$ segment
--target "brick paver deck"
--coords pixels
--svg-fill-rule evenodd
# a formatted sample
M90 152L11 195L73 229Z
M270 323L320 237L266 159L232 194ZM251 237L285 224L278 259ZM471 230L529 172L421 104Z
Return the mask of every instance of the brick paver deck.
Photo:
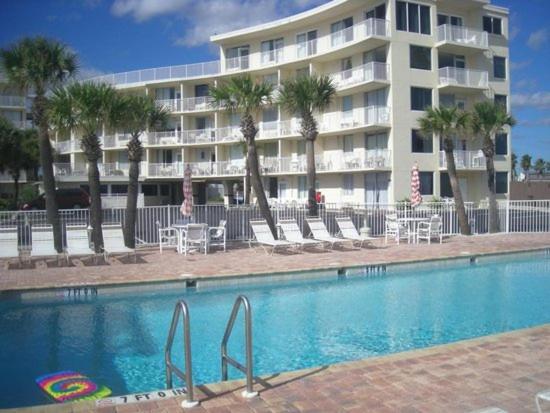
M228 249L226 253L220 251L206 255L195 253L185 257L171 250L159 255L157 248L139 252L138 264L133 264L133 258L123 257L122 262L106 265L87 265L83 267L75 266L60 268L54 266L55 260L49 262L49 267L43 262L33 262L33 269L27 264L25 269L18 269L16 264L10 265L10 269L0 268L0 291L5 290L35 289L53 287L133 283L207 277L219 277L243 274L266 274L276 272L286 272L313 269L322 269L385 263L415 261L481 254L498 253L550 247L550 232L539 234L516 234L463 237L457 236L445 240L443 244L399 245L391 244L387 246L377 240L373 247L358 249L337 249L330 251L315 251L300 253L277 253L268 256L262 249L244 247L242 243Z

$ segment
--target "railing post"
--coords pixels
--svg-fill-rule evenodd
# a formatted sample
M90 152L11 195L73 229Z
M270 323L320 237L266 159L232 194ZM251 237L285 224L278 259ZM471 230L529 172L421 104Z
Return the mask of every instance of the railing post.
M505 228L506 233L509 233L510 231L510 199L507 199L506 202L506 224L505 222L506 230Z

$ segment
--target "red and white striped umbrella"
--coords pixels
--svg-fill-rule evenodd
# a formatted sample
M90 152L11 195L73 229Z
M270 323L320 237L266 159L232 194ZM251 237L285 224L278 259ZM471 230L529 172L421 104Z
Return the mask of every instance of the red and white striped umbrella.
M415 163L411 171L411 206L414 207L418 206L422 201L422 197L420 191L421 187L420 183L418 165Z
M192 214L193 205L192 184L192 174L191 169L188 164L184 172L183 189L184 200L181 206L180 210L183 216L191 216Z

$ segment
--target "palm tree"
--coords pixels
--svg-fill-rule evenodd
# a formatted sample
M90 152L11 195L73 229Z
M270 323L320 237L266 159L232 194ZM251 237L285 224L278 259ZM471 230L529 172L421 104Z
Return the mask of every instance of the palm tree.
M494 163L495 149L495 136L503 130L505 126L512 127L515 123L515 119L506 112L506 108L502 105L487 101L475 103L470 120L472 129L474 134L481 137L482 141L482 151L485 157L489 192L489 233L495 233L499 231L499 225L496 194L495 171Z
M438 135L442 140L446 159L447 169L459 222L460 230L463 235L470 235L470 229L458 180L457 175L454 154L454 144L453 137L464 133L468 123L468 115L460 110L456 107L448 107L432 108L430 107L426 109L426 114L418 120L422 134L429 136Z
M330 77L325 75L313 75L309 76L303 76L284 82L280 90L278 101L284 109L292 115L297 114L301 117L300 128L300 133L306 143L307 176L308 198L308 214L311 216L318 216L318 208L316 196L316 176L314 147L315 141L318 135L318 124L314 116L314 112L322 112L329 106L336 93L336 89Z
M37 133L35 129L22 130L13 126L13 125L0 115L0 172L7 171L11 176L14 182L14 197L13 208L17 209L19 197L19 182L22 170L36 169L39 161L39 151Z
M256 137L258 130L254 120L254 115L264 106L272 103L273 86L267 83L257 83L253 81L250 75L244 75L242 76L232 77L229 81L211 89L210 94L214 101L214 106L223 108L227 110L241 113L240 129L247 146L247 160L250 171L252 188L254 189L261 214L267 222L275 238L277 238L277 233L264 190L260 175L256 142Z
M538 158L535 162L533 168L539 176L539 177L542 176L546 168L546 163L543 158Z
M532 158L529 154L524 154L521 159L520 165L525 175L527 181L529 177L529 172L532 166Z
M512 153L511 158L511 165L512 175L512 179L515 180L517 179L517 166L518 162L517 155L514 153Z
M74 83L64 88L55 89L50 104L50 117L55 128L60 131L73 131L81 136L81 147L87 160L88 178L91 199L90 214L90 221L92 229L92 239L96 253L101 253L103 248L101 195L100 190L100 175L98 167L98 160L102 158L102 149L98 134L104 127L112 126L117 100L117 91L110 85L87 82L85 83Z
M55 192L55 181L53 169L53 156L48 132L49 124L47 112L48 97L47 92L53 87L58 86L77 71L77 56L61 43L41 37L25 38L6 49L0 50L0 64L3 68L10 82L16 86L25 94L31 88L35 95L32 106L33 121L38 128L38 134L40 149L40 158L46 202L47 220L53 227L55 248L59 253L63 250L61 229Z
M130 134L131 137L127 145L128 150L129 170L129 180L127 198L127 204L125 214L125 226L124 231L125 245L130 248L135 248L135 228L137 209L138 186L139 170L143 155L143 147L140 138L141 134L147 130L152 131L157 130L166 126L169 114L168 110L163 107L158 107L150 97L134 95L124 95L119 97L113 113L113 123L119 128Z

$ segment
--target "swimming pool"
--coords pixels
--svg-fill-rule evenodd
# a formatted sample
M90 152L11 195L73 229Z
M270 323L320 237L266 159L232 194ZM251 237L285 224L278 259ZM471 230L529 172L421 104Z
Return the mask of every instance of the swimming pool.
M60 370L75 370L112 389L115 395L156 390L165 387L163 350L175 302L183 297L190 307L194 376L195 384L220 381L219 345L234 301L238 294L245 294L252 303L255 375L304 368L392 353L548 323L550 319L550 257L543 253L481 259L472 265L466 260L436 264L388 267L387 271L366 276L361 269L347 271L347 276L330 276L322 279L242 285L220 288L190 289L113 293L100 289L97 297L76 299L65 297L33 298L5 297L0 302L0 408L49 403L33 382L37 376ZM239 359L243 358L242 319L238 318L229 349ZM181 331L174 347L174 359L181 364ZM243 377L240 373L230 369L233 377Z

